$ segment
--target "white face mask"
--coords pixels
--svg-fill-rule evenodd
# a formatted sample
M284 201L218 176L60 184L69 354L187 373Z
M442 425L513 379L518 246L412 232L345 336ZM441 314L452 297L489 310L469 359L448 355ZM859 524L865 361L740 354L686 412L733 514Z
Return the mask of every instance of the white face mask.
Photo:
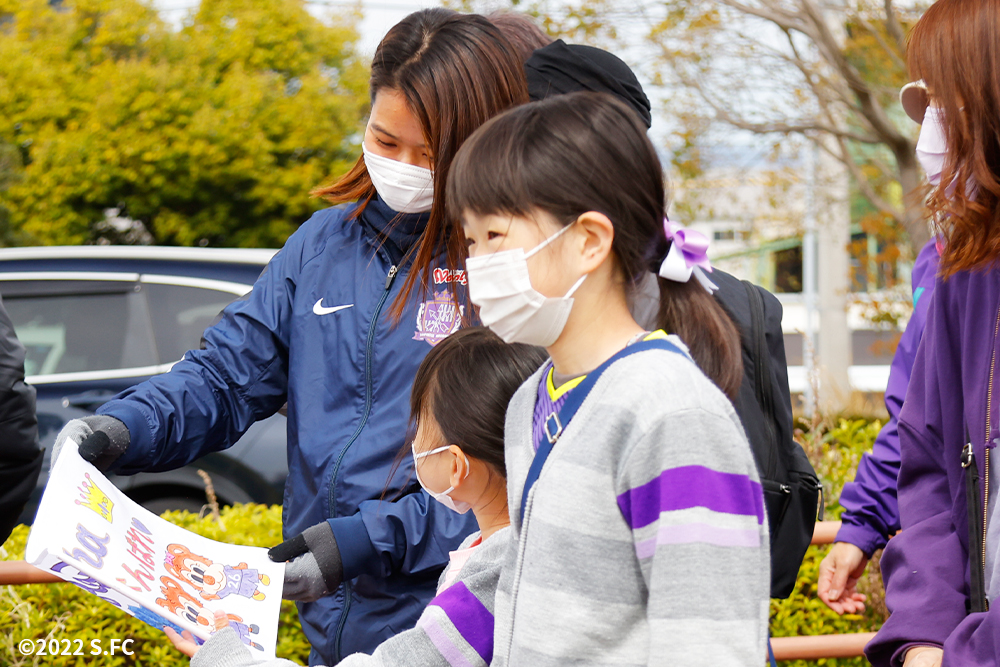
M509 344L514 342L547 347L558 339L566 323L574 302L572 296L586 278L586 274L579 279L563 297L546 297L532 287L526 261L567 231L573 224L569 224L527 253L519 248L467 259L466 264L470 300L480 308L480 317L483 323Z
M947 150L947 145L943 125L943 110L934 106L928 106L926 110L916 146L916 155L927 176L930 183L934 186L939 185Z
M372 153L363 145L363 154L367 171L378 193L390 208L401 213L417 213L429 211L432 207L434 194L432 170L422 167L408 164Z
M456 488L452 486L440 493L432 491L425 485L420 477L418 466L419 459L450 449L450 446L445 446L417 454L413 445L411 445L411 449L414 461L414 469L416 473L417 479L423 489L436 500L448 508L460 514L464 514L471 509L471 505L463 501L457 501L449 495ZM469 473L469 462L463 451L466 462L466 472L463 479L467 478Z

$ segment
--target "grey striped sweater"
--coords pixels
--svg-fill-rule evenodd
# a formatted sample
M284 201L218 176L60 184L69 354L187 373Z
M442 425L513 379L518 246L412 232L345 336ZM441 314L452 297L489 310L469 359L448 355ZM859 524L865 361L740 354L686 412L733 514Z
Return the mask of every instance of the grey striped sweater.
M760 665L765 657L769 594L769 542L761 489L752 453L731 403L688 357L664 350L648 350L619 360L603 374L554 448L530 493L522 526L520 514L522 489L533 458L532 417L542 371L522 385L509 406L505 429L508 490L514 544L502 573L496 600L495 665L537 667L561 665L649 665L694 666Z

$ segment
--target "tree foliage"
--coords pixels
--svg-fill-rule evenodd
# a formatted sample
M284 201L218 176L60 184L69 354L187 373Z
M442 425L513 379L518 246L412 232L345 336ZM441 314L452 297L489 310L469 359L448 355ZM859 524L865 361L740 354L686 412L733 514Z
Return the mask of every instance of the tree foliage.
M308 191L332 175L343 172L355 156L367 103L367 68L354 54L354 16L346 16L340 24L326 25L308 13L302 0L204 0L177 30L163 23L149 0L78 0L50 3L45 0L0 0L0 143L20 147L24 163L18 180L0 191L0 205L9 210L10 224L28 243L71 244L93 242L109 208L142 222L159 244L251 246L279 245L320 204Z
M929 237L923 206L923 180L914 152L918 127L904 115L898 102L898 90L907 80L904 58L906 33L929 2L922 0L637 0L613 3L608 0L510 0L509 6L536 16L551 35L610 49L631 63L640 76L662 88L672 129L673 167L682 179L696 178L703 172L705 147L734 130L773 138L775 156L796 143L788 137L811 140L849 172L854 193L863 201L857 219L867 233L878 237L883 252L876 260L892 263L908 241L914 255ZM492 0L465 0L458 5L474 9L496 6Z
M904 230L915 253L930 238L923 210L923 180L914 154L917 126L902 113L897 92L908 79L904 62L906 30L917 20L924 5L911 1L903 9L890 0L666 0L662 5L664 11L648 37L660 51L659 63L664 82L679 89L675 101L699 112L693 120L717 122L757 134L807 137L846 168L853 184L869 205L861 225L893 244L900 240L900 230Z

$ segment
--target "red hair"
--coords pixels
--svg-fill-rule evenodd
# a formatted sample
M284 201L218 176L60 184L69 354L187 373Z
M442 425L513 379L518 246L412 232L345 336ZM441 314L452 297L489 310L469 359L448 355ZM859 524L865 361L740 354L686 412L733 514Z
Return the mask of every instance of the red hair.
M927 201L928 211L937 231L945 240L941 262L942 275L946 277L960 271L982 268L1000 257L1000 77L1000 0L938 0L925 13L910 34L907 53L911 76L924 80L928 87L931 103L943 110L943 124L948 148L939 185L932 191Z

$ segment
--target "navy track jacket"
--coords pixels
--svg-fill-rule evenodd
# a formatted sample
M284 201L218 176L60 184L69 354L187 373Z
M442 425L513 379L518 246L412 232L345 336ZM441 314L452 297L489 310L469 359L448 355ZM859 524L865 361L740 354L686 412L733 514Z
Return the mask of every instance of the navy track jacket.
M451 551L477 527L473 514L459 515L430 498L417 484L409 455L389 480L395 457L406 441L409 395L416 370L431 346L459 328L461 310L452 294L453 283L458 289L458 304L465 304L465 274L436 267L425 290L415 289L398 324L389 312L410 268L403 255L417 243L426 223L427 215L399 215L375 198L352 220L355 205L320 210L291 237L264 270L249 294L225 308L221 321L205 332L206 349L191 351L168 372L129 389L97 411L121 419L129 429L132 444L112 469L119 474L172 469L234 444L253 422L271 415L288 401L288 476L284 494L283 529L286 539L324 520L329 520L341 551L345 582L335 593L299 606L301 622L313 648L310 663L332 665L353 652L370 652L383 640L413 626L434 593L438 576Z

